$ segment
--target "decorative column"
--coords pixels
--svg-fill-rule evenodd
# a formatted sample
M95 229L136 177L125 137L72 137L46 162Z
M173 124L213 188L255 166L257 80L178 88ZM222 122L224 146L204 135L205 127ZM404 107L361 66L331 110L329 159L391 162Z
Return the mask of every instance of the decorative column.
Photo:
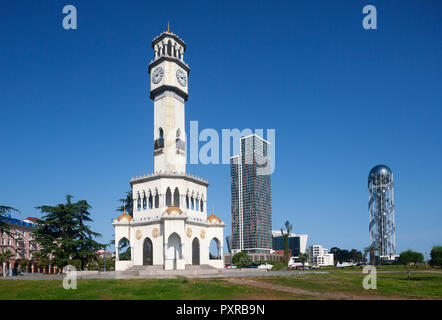
M116 248L115 253L115 261L119 261L119 249L117 241L115 241L115 250Z
M185 260L185 242L181 242L181 259Z
M185 194L181 194L180 197L181 198L180 201L180 208L186 209L186 196Z

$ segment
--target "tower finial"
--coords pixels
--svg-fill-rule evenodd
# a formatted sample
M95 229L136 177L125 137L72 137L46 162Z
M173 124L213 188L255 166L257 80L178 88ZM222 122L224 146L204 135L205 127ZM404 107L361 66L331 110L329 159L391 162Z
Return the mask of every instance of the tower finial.
M168 23L168 32L170 32L169 24L169 20Z

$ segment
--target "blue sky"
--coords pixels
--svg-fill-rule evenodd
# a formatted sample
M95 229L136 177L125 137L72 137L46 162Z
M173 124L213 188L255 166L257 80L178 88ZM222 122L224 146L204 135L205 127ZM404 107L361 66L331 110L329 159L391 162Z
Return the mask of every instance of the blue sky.
M152 57L151 40L167 28L168 19L172 30L187 42L185 60L190 66L189 99L186 105L186 122L198 120L200 129L267 128L276 129L276 160L272 183L273 229L280 229L287 219L293 223L295 232L309 234L309 244L361 249L368 245L367 177L371 168L380 163L388 165L395 173L396 240L399 251L410 248L424 252L442 241L442 19L442 4L437 1L167 1L80 1L9 1L0 3L0 203L21 209L20 217L41 216L36 206L58 204L69 192L76 200L85 199L92 205L93 227L108 241L114 236L111 221L116 215L117 200L128 190L130 177L151 172L153 168L153 104L149 97L148 64ZM230 165L189 165L187 171L209 180L208 204L227 224L225 235L231 234L230 191ZM362 8L368 4L376 5L378 29L367 31L362 28ZM67 3L77 6L78 30L64 30L62 9Z

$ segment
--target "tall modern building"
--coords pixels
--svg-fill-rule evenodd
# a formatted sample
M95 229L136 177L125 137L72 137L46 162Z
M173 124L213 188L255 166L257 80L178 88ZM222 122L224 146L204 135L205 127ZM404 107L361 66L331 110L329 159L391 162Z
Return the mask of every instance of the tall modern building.
M270 167L270 143L257 135L253 134L240 139L240 154L236 156L231 157L231 196L232 218L232 251L235 253L240 251L244 251L250 253L268 253L272 250L271 209L271 190Z
M376 247L381 258L394 259L396 253L395 234L395 221L394 198L394 187L393 174L390 168L385 165L377 165L370 171L368 179L368 184L369 200L368 204L369 214L369 223L370 245Z

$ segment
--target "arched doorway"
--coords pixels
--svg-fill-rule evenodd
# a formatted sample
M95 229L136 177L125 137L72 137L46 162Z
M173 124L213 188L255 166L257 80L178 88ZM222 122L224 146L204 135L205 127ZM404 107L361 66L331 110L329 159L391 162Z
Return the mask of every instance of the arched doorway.
M217 260L221 259L221 248L220 241L215 237L210 241L209 254L209 259L213 260L213 259Z
M125 237L123 237L118 243L118 260L123 261L130 261L131 259L131 249L129 240Z
M167 247L167 259L173 260L173 268L176 269L177 267L177 260L181 259L181 240L178 234L174 233L169 236Z
M199 265L200 263L200 247L198 238L195 237L192 243L192 265Z
M149 238L145 238L143 246L143 265L153 265L153 246L152 242Z

